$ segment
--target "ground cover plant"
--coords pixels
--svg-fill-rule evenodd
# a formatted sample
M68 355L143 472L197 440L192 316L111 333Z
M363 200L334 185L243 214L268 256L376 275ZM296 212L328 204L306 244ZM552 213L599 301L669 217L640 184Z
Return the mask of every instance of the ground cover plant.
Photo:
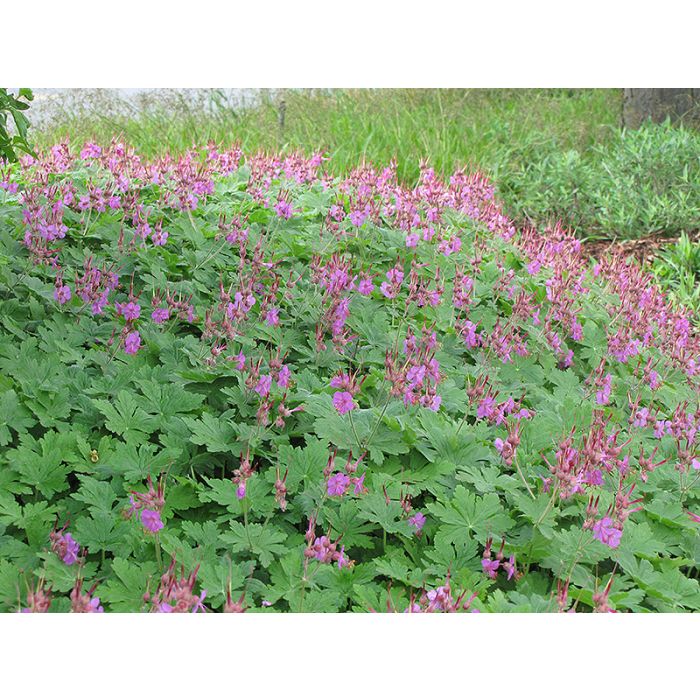
M305 612L690 611L700 609L700 456L698 449L700 346L690 311L672 305L647 272L619 256L589 261L579 241L559 228L520 228L506 216L486 177L460 170L443 180L424 164L415 187L400 185L394 168L359 167L340 176L327 173L322 154L250 155L214 147L149 160L115 139L110 145L56 146L3 171L0 180L0 602L4 611Z
M233 133L246 150L304 151L309 155L321 145L329 151L328 170L340 176L368 159L382 166L396 158L398 181L413 187L421 172L416 154L426 154L438 174L446 179L463 164L486 173L492 180L508 214L517 221L544 227L560 219L582 239L642 238L651 234L675 237L700 230L700 137L696 131L678 126L646 124L637 130L622 131L622 90L606 89L460 90L363 90L291 90L247 96L247 104L238 104L238 99L219 91L176 92L158 91L131 105L108 91L75 91L55 103L50 119L33 131L38 143L48 146L66 136L107 144L115 133L151 157L185 150L211 139L230 143Z

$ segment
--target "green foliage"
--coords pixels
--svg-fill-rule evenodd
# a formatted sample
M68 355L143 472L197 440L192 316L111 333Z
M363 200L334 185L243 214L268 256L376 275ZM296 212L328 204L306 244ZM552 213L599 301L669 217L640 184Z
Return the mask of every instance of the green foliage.
M561 220L575 229L578 235L585 238L642 238L651 234L678 235L700 229L700 135L691 129L666 124L658 125L649 123L638 129L629 131L610 129L610 135L600 143L587 148L561 149L549 141L535 147L525 168L504 172L500 182L500 191L515 215L522 216L539 224Z
M680 303L696 311L700 310L700 241L692 240L687 234L683 233L677 243L665 249L654 262L652 268L655 275L663 286L670 289L672 294Z
M28 138L29 121L24 113L29 108L29 104L33 99L32 91L27 88L21 88L16 96L6 88L0 88L0 163L4 160L12 162L17 161L17 150L33 154ZM10 119L14 125L15 133L11 132Z
M530 270L525 236L487 218L493 211L486 184L478 213L455 210L442 189L436 239L409 248L393 206L415 204L422 232L427 225L429 187L408 192L395 183L380 193L376 175L366 172L372 215L359 226L349 221L358 182L325 176L322 188L307 161L249 161L197 182L215 156L197 151L167 170L162 183L140 171L134 152L95 157L51 153L39 166L12 166L10 176L20 189L0 196L0 609L26 608L31 591L52 587L52 610L66 611L78 574L108 612L156 609L163 575L185 588L189 576L207 608L318 612L429 609L449 584L453 598L485 612L545 612L576 605L578 610L699 611L700 491L692 459L697 456L698 381L690 363L697 354L697 338L661 297L645 316L628 296L647 281L625 268L625 295L608 270L598 275L576 256L573 238L533 238L534 250L558 247L542 270ZM389 377L407 366L412 336L425 343L420 366L434 367L440 403L424 405L410 393L409 376ZM36 199L43 216L69 191L74 196L60 207L66 235L47 241L23 222L21 195ZM103 271L119 270L119 283L98 311L83 296L87 262ZM570 489L556 465L570 435L574 449L596 463ZM353 411L339 413L331 380L344 373L356 374ZM348 285L336 299L323 281L323 267L348 263ZM620 543L612 547L591 531L608 512L619 518ZM119 194L129 206L78 205L99 187ZM377 288L396 265L406 274L394 299ZM474 275L466 309L455 304L456 281L459 274ZM253 294L255 304L231 326L237 290ZM77 562L67 561L56 541L68 531L78 544ZM640 348L622 362L611 351L616 334ZM613 379L607 402L598 401L601 360ZM245 247L224 237L234 220L249 231ZM346 339L333 330L341 299L347 299ZM619 502L632 484L642 507L627 513ZM514 336L499 340L499 332L520 334L525 347L498 356ZM503 414L482 415L480 402L488 390ZM519 437L514 460L500 453L510 431ZM417 288L439 288L437 304L419 302ZM356 287L362 275L375 275L375 290L363 296ZM275 204L287 195L294 211L289 219L275 214ZM675 433L655 436L655 418L673 421ZM482 339L468 344L461 323L470 320ZM177 196L199 192L192 209L177 206ZM163 527L147 528L144 510L156 510ZM458 235L462 249L449 254L438 246ZM586 441L600 424L605 438L594 450ZM135 229L146 211L152 231L143 238ZM157 225L170 233L164 246L152 244ZM140 304L139 318L126 320L123 304ZM150 314L167 304L171 317L159 324ZM641 406L652 412L647 425L634 424ZM128 334L138 331L141 346L128 353ZM660 385L652 387L645 371L658 369ZM346 477L341 493L333 492L331 478ZM49 244L61 268L41 256ZM657 467L644 472L644 456L652 455ZM599 502L595 515L587 514L590 495ZM488 560L499 562L495 578L488 576ZM71 299L59 300L63 284L72 290ZM558 601L556 592L567 585L569 598ZM279 312L279 324L268 321L272 306ZM116 189L122 169L130 183ZM259 383L270 375L269 394Z

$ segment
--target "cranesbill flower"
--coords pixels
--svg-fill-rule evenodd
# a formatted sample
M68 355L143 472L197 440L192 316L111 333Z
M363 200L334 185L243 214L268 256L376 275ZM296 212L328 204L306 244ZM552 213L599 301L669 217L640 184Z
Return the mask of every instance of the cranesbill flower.
M344 391L340 392L335 392L333 396L333 404L340 415L344 414L354 409L356 406L351 393Z
M140 306L133 301L126 304L116 304L117 311L123 316L125 320L132 321L138 319L140 315Z
M272 326L279 326L279 310L276 308L272 308L267 311L265 318L267 325Z
M65 547L65 553L62 558L63 562L68 565L74 564L78 558L79 546L70 533L66 533L64 537L63 543Z
M293 214L293 209L291 204L282 199L277 202L274 209L278 217L287 220L291 218Z
M426 522L426 518L422 512L418 511L412 516L408 520L409 523L414 526L416 530L416 534L420 534Z
M327 492L329 496L343 496L349 487L350 479L346 474L339 472L329 477L327 487Z
M364 480L367 473L363 473L361 477L354 479L354 486L353 493L356 495L360 495L366 492L367 490L364 485Z
M50 538L52 545L50 549L60 557L65 564L72 565L78 561L79 545L74 539L71 533L60 531L50 533Z
M414 232L407 235L405 241L405 245L410 248L416 248L419 240L419 235Z
M72 294L69 285L63 285L55 289L54 293L54 297L57 302L62 305L68 302L71 298Z
M164 246L167 241L169 234L167 231L164 231L157 229L150 235L154 246Z
M140 347L141 343L141 339L140 335L137 331L133 331L127 335L124 341L124 349L127 354L133 355L137 353Z
M374 284L370 278L363 277L358 284L357 289L360 294L365 296L369 296L372 292L374 288Z
M287 365L283 365L279 371L277 382L278 386L285 388L289 387L289 383L291 376L291 371Z
M158 325L165 323L169 318L170 314L170 310L167 308L157 308L152 312L151 317L155 323L160 324Z
M155 533L162 529L164 526L159 513L156 510L144 509L141 514L141 521L145 528L151 532Z
M272 375L261 375L257 384L255 388L255 392L259 394L261 397L265 397L269 395L271 389L272 381Z
M515 556L511 555L508 561L504 562L503 565L504 569L507 573L507 580L509 580L517 573L515 561Z
M484 558L481 562L483 571L490 579L495 579L497 575L497 571L501 563L497 560L492 560L489 558Z
M361 227L367 218L367 214L362 211L356 210L351 212L349 218L352 224L357 227Z
M594 537L611 548L617 548L620 543L622 535L622 528L616 527L612 519L608 515L594 524L592 529Z

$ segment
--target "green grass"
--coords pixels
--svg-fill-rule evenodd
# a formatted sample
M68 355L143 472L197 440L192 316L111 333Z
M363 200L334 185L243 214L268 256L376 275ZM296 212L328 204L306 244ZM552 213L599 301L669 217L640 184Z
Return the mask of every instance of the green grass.
M652 124L630 133L621 132L621 91L613 89L441 90L434 89L358 90L290 90L283 93L286 106L283 126L280 122L279 97L264 96L256 108L239 109L217 91L202 91L192 103L170 92L125 112L104 92L88 104L61 110L52 128L34 133L39 145L47 145L67 136L79 143L90 138L104 143L117 134L151 157L166 151L178 152L210 140L227 144L239 141L247 151L327 150L332 171L343 172L367 160L381 166L396 158L400 180L411 184L416 178L423 158L444 176L463 166L484 170L493 179L510 215L522 222L531 221L540 226L560 219L584 238L634 238L653 233L675 236L700 229L700 134L683 129Z
M527 159L528 150L553 143L560 149L589 148L597 141L609 138L619 122L620 98L617 90L366 90L284 91L285 108L284 129L279 124L279 99L264 96L258 108L238 110L230 106L226 98L213 92L190 103L169 94L122 115L114 115L118 105L112 101L100 103L100 98L58 114L58 123L52 128L36 134L37 141L45 146L67 136L78 142L92 137L104 142L116 134L121 135L148 156L168 150L180 151L209 139L226 143L240 141L246 150L328 149L333 169L344 171L366 159L381 165L396 157L400 177L409 182L417 177L420 158L427 158L440 173L449 173L465 164L484 169L496 178L504 165Z

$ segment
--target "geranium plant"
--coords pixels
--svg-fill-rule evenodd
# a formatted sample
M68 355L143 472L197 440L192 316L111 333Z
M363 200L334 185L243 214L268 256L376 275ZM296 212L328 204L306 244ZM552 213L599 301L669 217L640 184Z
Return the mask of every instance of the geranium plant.
M398 183L394 168L363 167L339 179L325 174L323 155L266 155L209 147L149 162L117 140L106 146L61 144L1 171L0 186L0 603L5 611L326 612L680 611L700 609L697 569L700 546L700 454L698 449L700 345L691 314L670 304L645 271L619 257L589 261L577 240L558 227L520 230L503 214L490 183L478 173L457 172L445 183L426 165L415 188Z

